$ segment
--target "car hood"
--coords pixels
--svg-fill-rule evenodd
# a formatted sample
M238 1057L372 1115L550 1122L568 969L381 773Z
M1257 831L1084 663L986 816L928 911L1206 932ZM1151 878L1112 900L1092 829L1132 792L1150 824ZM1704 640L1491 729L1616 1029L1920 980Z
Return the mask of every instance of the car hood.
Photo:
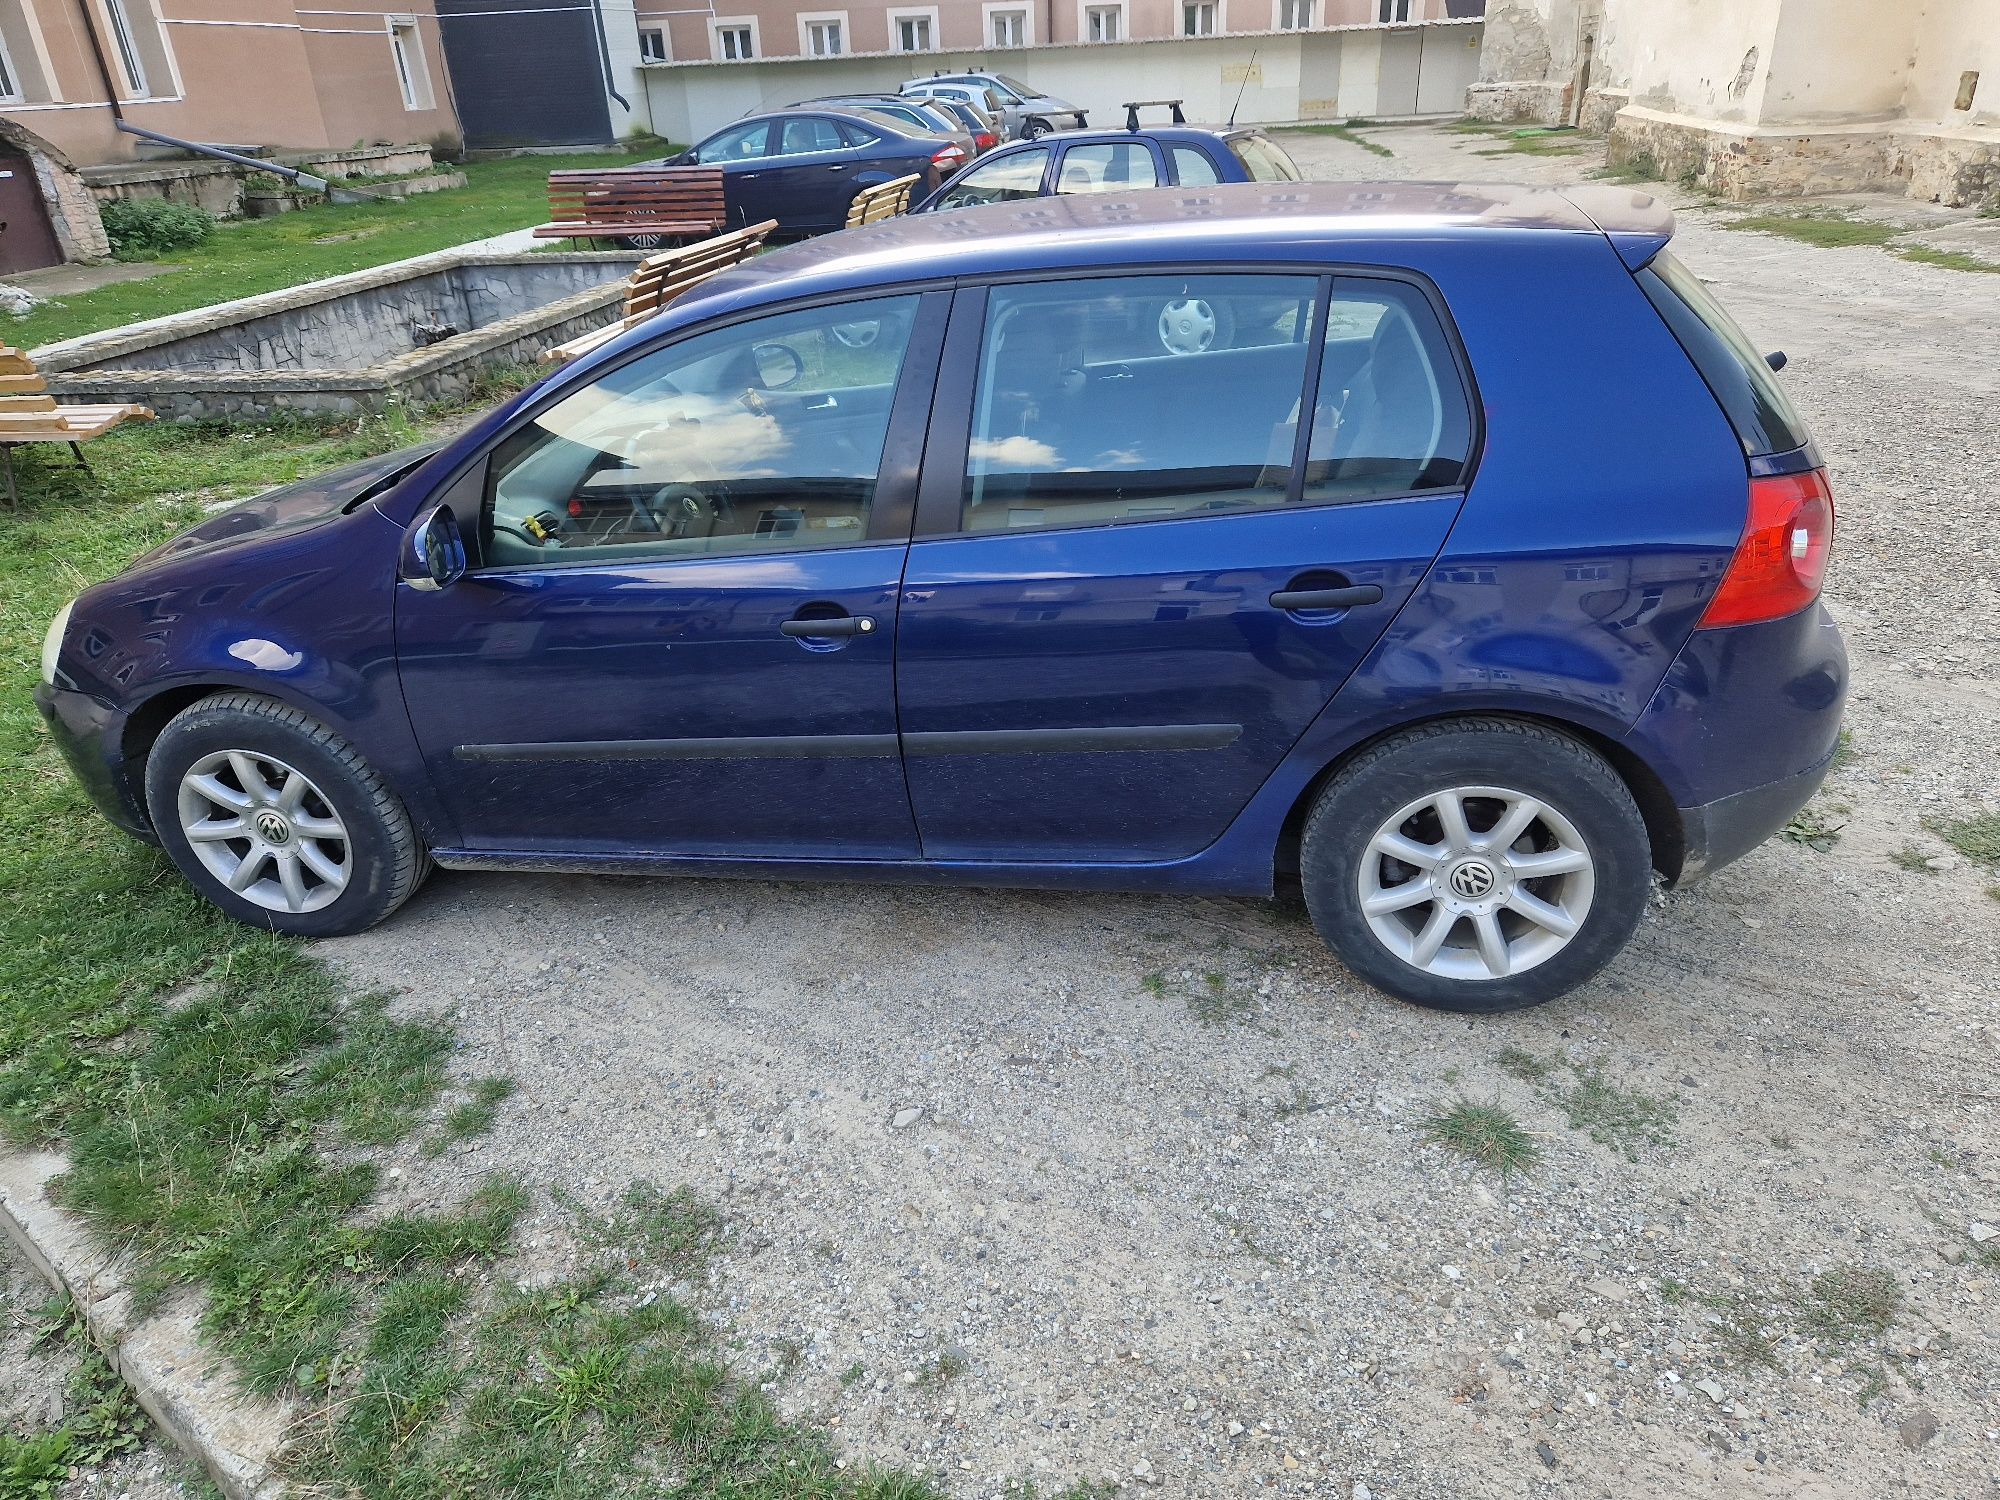
M1014 108L1026 112L1044 111L1058 113L1080 113L1077 106L1050 96L1037 96L1023 101Z
M368 458L263 493L207 519L135 560L134 568L248 537L302 529L330 518L388 486L439 450L441 443L431 442Z

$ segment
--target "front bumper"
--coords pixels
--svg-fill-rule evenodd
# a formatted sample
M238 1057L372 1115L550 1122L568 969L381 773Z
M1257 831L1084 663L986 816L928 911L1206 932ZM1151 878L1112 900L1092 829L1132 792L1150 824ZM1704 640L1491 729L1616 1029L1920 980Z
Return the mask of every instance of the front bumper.
M111 706L86 693L40 683L33 690L33 698L63 758L94 805L116 828L149 842L155 841L146 812L126 767L120 746L120 720Z

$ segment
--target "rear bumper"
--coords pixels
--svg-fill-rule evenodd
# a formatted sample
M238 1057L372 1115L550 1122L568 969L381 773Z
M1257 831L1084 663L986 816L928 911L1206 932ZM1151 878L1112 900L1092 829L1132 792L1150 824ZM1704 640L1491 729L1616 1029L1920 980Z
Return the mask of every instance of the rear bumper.
M149 842L155 841L146 813L130 780L120 748L119 718L111 706L86 693L42 684L33 689L34 700L58 749L91 801L116 828Z
M1689 883L1736 859L1781 829L1816 792L1836 753L1849 669L1840 634L1821 604L1793 616L1746 626L1696 632L1684 647L1622 745L1658 775L1677 813L1680 849L1663 851L1662 865L1670 879Z

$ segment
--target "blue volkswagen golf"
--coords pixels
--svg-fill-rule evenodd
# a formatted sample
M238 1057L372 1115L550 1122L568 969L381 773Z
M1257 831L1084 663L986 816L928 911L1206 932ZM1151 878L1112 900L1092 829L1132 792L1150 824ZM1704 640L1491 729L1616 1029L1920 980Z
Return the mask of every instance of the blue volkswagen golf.
M390 915L439 866L911 881L1266 895L1296 882L1323 938L1354 971L1395 996L1451 1010L1496 1011L1549 1000L1596 974L1633 934L1655 876L1687 882L1768 838L1812 794L1834 751L1847 671L1841 641L1818 600L1833 520L1821 463L1765 362L1668 247L1672 220L1651 198L1625 191L1278 183L1042 200L892 221L758 258L519 396L442 449L383 459L270 494L207 522L77 597L49 629L39 703L76 774L117 826L160 844L190 882L233 917L295 935L355 932Z

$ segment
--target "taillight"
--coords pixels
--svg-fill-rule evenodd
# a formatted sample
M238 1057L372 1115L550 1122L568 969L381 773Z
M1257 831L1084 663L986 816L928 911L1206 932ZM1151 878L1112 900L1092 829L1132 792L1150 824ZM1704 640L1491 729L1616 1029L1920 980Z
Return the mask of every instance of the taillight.
M998 136L989 132L980 132L975 137L975 143L979 150L984 151L992 149L998 144Z
M940 169L949 169L954 167L965 159L965 152L955 144L948 144L935 153L931 159L931 165Z
M1750 480L1748 525L1719 588L1700 622L1701 628L1719 628L1776 619L1798 612L1818 598L1829 559L1834 527L1832 495L1823 469L1804 473Z

